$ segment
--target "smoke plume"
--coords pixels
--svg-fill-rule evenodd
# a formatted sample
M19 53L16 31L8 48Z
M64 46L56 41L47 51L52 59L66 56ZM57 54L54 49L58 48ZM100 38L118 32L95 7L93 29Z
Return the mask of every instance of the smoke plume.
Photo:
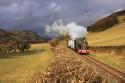
M65 35L71 36L69 37L74 40L76 38L81 38L85 37L85 36L87 32L87 28L77 24L78 23L72 22L65 25L63 24L62 20L59 20L55 21L52 25L48 25L46 26L46 30L47 34L51 35L53 37L57 37L60 35L66 36Z

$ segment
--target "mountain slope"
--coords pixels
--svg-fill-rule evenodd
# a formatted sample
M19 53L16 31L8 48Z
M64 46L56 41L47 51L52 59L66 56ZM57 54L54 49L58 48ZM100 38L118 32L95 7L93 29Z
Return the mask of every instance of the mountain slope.
M115 25L125 21L125 10L124 10L117 12L112 14L112 15L106 17L98 21L92 25L88 27L88 31L94 32L98 32L103 31L107 29L113 27L111 26L115 26Z
M121 23L120 23L112 27L111 27L108 29L104 31L98 32L89 32L87 35L88 41L90 46L91 45L101 46L116 45L125 45L125 22Z
M13 30L7 31L3 29L0 29L0 41L6 41L10 40L21 41L46 41L44 39L34 32L33 32L29 30Z

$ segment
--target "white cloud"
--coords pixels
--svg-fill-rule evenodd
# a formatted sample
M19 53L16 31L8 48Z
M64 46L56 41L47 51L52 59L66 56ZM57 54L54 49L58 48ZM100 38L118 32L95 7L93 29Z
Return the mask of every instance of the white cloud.
M113 12L113 13L118 12L123 10L123 8L120 8L114 11Z
M50 6L50 8L57 10L57 11L61 9L61 6L54 2L51 2L49 6Z
M53 3L50 3L50 7L53 8L57 7L57 4L55 2L51 2Z

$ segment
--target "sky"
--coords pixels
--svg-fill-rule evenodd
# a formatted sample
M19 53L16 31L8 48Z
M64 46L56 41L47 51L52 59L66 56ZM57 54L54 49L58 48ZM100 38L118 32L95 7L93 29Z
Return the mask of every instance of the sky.
M61 19L65 25L71 22L75 22L79 24L84 26L88 26L92 24L98 20L120 10L121 10L125 9L125 0L0 0L0 28L9 29L26 29L34 31L43 36L45 36L45 32L46 26L51 24L55 21Z

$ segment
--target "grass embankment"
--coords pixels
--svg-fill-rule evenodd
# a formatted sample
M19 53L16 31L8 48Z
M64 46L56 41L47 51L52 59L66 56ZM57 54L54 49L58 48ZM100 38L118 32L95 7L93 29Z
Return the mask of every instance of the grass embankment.
M31 45L31 52L21 53L13 54L9 55L11 56L7 55L4 57L0 57L0 83L25 83L27 81L31 80L32 77L34 77L34 75L40 72L43 72L51 61L52 61L53 55L53 54L50 48L49 44L33 44L35 45Z
M124 22L120 24L119 24L108 29L104 31L100 32L89 32L87 35L87 37L89 45L94 46L109 46L114 45L112 46L117 45L125 45L125 22Z
M102 62L103 62L111 66L112 67L117 69L120 70L120 71L125 73L125 56L120 56L114 55L103 53L96 53L98 54L90 55L93 57L101 61Z

